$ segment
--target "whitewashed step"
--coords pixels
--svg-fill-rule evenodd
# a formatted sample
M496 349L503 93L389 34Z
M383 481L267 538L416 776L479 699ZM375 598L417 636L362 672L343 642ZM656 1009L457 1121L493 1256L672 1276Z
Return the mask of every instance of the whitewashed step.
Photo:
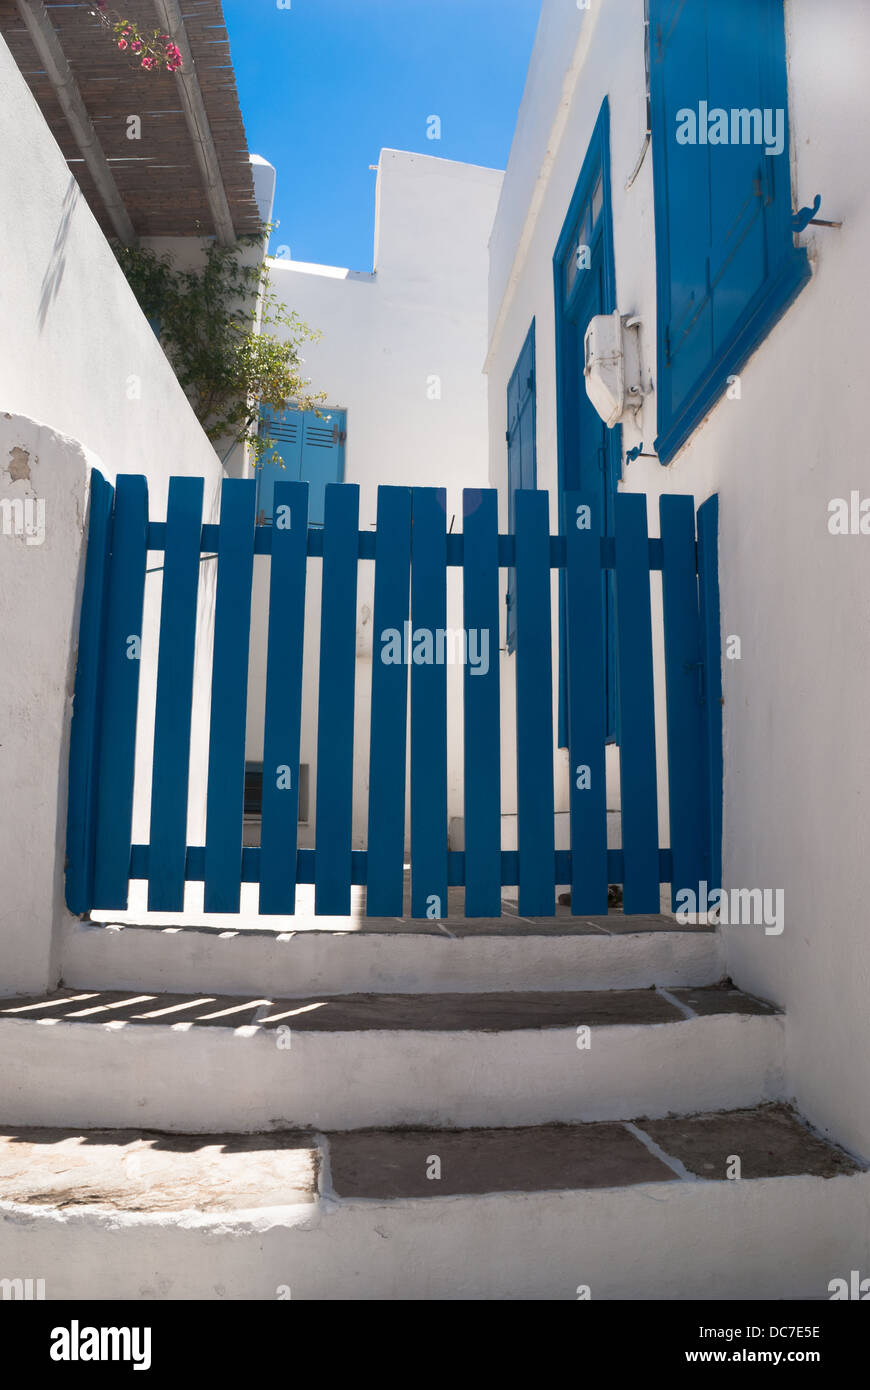
M150 1127L170 1131L251 1131L304 1127L530 1125L748 1106L782 1096L783 1018L773 1008L725 986L694 989L484 994L310 996L306 999L216 997L65 989L43 998L0 1000L0 1120L24 1124Z
M683 927L666 916L574 918L562 907L555 918L522 919L508 906L502 918L471 920L450 916L444 924L397 919L288 919L286 932L233 924L209 927L173 926L172 916L142 924L73 923L63 940L63 979L68 986L106 989L179 990L245 995L263 986L285 998L317 991L328 995L377 992L428 993L539 990L633 989L652 985L703 985L715 982L723 973L719 936L711 927Z
M870 1267L867 1214L870 1173L813 1134L783 1106L653 1121L505 1130L379 1131L352 1134L169 1136L140 1132L29 1131L0 1126L0 1242L7 1270L39 1273L45 1299L519 1300L828 1299L831 1279ZM742 1156L742 1177L726 1179L735 1154Z

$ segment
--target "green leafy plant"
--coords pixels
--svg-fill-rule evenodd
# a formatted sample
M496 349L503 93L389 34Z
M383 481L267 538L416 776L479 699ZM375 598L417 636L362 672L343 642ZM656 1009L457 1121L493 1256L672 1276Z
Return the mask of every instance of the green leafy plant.
M284 305L272 287L267 266L259 257L253 265L244 261L245 248L262 245L262 239L252 235L227 248L210 243L200 269L179 270L167 254L159 254L149 248L115 246L115 254L146 316L152 321L180 383L209 439L248 445L256 466L277 442L258 432L260 404L280 410L290 404L302 410L315 409L326 395L308 393L308 380L303 377L300 350L305 341L315 341L321 336ZM281 328L281 336L267 330Z

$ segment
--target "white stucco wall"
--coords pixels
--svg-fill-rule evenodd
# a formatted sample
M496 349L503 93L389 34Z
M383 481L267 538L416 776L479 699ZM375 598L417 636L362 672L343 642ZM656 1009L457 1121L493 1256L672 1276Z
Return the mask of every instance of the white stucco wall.
M360 485L360 529L374 527L379 484L442 486L447 489L447 526L462 530L462 488L487 485L488 461L486 383L482 371L486 345L487 244L502 178L501 172L399 151L384 150L379 165L374 272L362 272L277 259L271 262L272 283L284 302L324 336L303 349L312 391L326 391L326 406L347 410L344 481ZM366 835L372 637L373 565L363 561L359 568L354 815L354 846L364 848ZM299 842L313 845L320 561L309 562L302 754L311 769L311 819ZM268 561L257 561L255 601L261 624L252 644L248 757L261 758L265 670L265 621L268 605ZM461 814L460 666L448 668L450 815ZM456 571L448 577L452 600L448 625L461 628Z
M721 498L722 631L742 638L742 660L724 660L725 780L724 885L785 889L785 930L778 938L746 925L725 929L729 970L739 985L783 1004L787 1011L788 1087L808 1117L858 1151L870 1154L870 1092L865 1061L870 1047L870 940L866 928L869 748L862 720L870 674L867 626L868 538L828 534L828 501L857 489L865 496L863 393L868 364L866 251L870 211L859 155L870 135L870 100L859 66L870 42L870 11L851 0L786 0L793 198L800 207L822 193L821 217L843 221L843 229L809 228L801 239L809 248L814 276L741 371L741 399L721 399L667 469L653 459L638 459L623 469L623 488L648 494L650 526L657 533L657 495L663 491L692 492L699 503L715 491ZM655 380L656 299L651 152L629 192L624 187L643 145L643 0L605 0L584 12L547 0L494 231L490 289L490 466L492 482L505 491L505 386L533 314L537 321L537 438L539 487L556 488L556 401L552 256L601 103L609 96L616 283L619 310L641 316L646 362ZM624 446L650 449L657 430L655 393L645 405L640 429L624 428Z
M178 473L205 478L205 520L214 520L221 469L216 454L201 429L5 43L0 38L0 244L4 266L0 282L0 497L45 500L45 540L39 546L0 534L4 658L0 675L0 793L6 813L0 844L0 878L5 896L0 925L0 994L43 987L57 978L52 933L62 909L61 887L66 826L66 763L89 473L97 466L111 482L121 472L145 474L149 483L151 518L164 519L169 476ZM150 779L153 688L156 677L155 629L160 597L160 557L149 559L141 668L143 717L137 747L137 803L134 838L148 839L144 807ZM191 762L192 786L203 788L207 753L207 696L214 567L203 566ZM194 843L202 843L203 800L199 790L192 795L190 825ZM27 477L19 472L26 454Z
M214 473L214 455L139 307L5 43L0 38L0 240L5 264L0 289L4 337L0 362L0 407L33 417L80 441L101 458L108 473L137 472L148 474L153 500L164 507L169 473Z

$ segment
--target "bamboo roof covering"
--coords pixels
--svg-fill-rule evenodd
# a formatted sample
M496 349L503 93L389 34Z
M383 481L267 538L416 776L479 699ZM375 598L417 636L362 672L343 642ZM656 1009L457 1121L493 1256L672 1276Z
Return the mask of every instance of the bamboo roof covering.
M136 60L118 50L111 35L93 15L90 3L53 3L47 0L44 11L59 39L136 236L212 236L217 230L195 143L181 99L181 74L143 70ZM244 127L237 93L221 0L181 0L180 8L193 60L193 72L200 90L235 236L256 233L260 226ZM0 30L105 235L116 235L112 219L59 101L57 90L49 76L15 0L0 0ZM164 30L154 0L117 0L120 13L144 31ZM128 139L131 115L141 117L141 139Z

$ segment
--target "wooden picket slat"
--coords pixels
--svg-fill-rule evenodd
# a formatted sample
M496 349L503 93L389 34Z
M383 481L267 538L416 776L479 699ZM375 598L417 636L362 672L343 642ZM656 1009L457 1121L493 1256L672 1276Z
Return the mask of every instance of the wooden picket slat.
M519 886L519 911L522 916L555 915L555 823L553 762L553 700L550 571L549 498L546 491L517 490L515 508L516 552L516 696Z
M723 701L720 614L718 536L718 495L714 494L699 507L697 511L699 599L701 619L701 652L704 672L703 709L708 812L707 833L710 861L708 884L710 891L721 888L722 860L723 775L722 713Z
M69 911L82 916L94 906L93 891L96 819L97 771L103 683L101 673L102 667L114 489L95 468L91 473L88 515L88 543L82 601L70 742L67 841L66 900Z
M615 592L620 744L620 770L622 845L625 861L623 893L625 913L657 913L660 908L657 787L648 532L645 494L618 493L615 499Z
M184 898L191 717L204 481L196 477L171 477L169 487L162 589L152 776L148 894L149 911L183 910Z
M601 519L594 506L577 493L567 493L564 498L566 538L566 638L569 753L571 864L571 914L607 915L608 905L606 777L606 693L602 595L603 586L600 556Z
M496 917L501 915L501 840L499 635L498 492L466 489L463 493L463 605L466 652L464 675L464 814L465 836L465 912L467 917Z
M256 481L252 479L225 479L222 485L212 678L206 830L204 910L212 913L239 912L240 898L244 793L246 708L255 524Z
M446 917L448 912L447 839L447 771L446 664L436 662L437 633L446 629L446 492L440 488L414 488L412 502L411 661L411 917Z
M406 765L407 761L408 641L411 541L411 493L408 488L381 486L378 490L374 601L370 742L366 914L370 917L403 915ZM400 644L400 661L383 659L395 655L395 634Z
M359 489L355 484L327 484L324 523L317 747L315 913L329 915L347 915L350 911L353 780L353 748Z
M97 795L96 848L94 878L94 907L102 909L127 909L129 886L136 736L147 543L148 498L146 478L138 475L124 475L117 477L109 570L103 670L102 718Z
M278 481L274 489L266 682L260 850L259 910L263 915L292 914L295 910L298 831L299 780L309 491L308 482Z
M709 874L709 863L705 863L706 828L708 815L705 777L699 777L699 752L704 746L699 606L695 538L695 510L692 496L661 495L659 503L663 561L662 579L667 723L670 842L673 863L672 910L679 908L677 896L682 889L691 890L697 902L701 883Z

